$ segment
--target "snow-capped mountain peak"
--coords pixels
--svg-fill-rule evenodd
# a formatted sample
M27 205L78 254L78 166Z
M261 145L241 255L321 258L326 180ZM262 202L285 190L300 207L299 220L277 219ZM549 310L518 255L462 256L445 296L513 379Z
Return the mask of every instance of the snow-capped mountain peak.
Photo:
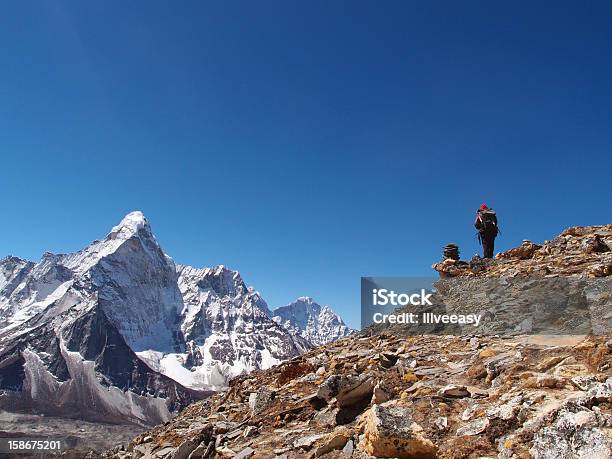
M346 325L340 317L328 306L323 306L315 302L311 297L305 296L301 296L295 301L285 306L277 308L273 313L273 320L301 336L314 346L322 345L349 335L355 331Z
M319 306L318 304L314 302L313 298L306 296L301 296L297 298L296 302L301 302L307 304L314 304L318 306Z
M141 211L132 211L125 216L118 225L114 226L111 230L108 237L113 238L118 237L122 237L126 239L132 237L142 231L146 232L147 234L152 235L150 226L148 220Z

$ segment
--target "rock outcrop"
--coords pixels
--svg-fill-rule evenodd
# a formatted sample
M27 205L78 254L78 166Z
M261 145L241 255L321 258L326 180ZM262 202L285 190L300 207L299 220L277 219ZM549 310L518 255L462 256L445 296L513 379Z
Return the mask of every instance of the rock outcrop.
M477 326L467 326L435 324L429 327L408 328L401 326L390 329L385 325L377 329L398 333L467 334L555 334L612 335L612 225L587 227L573 227L541 245L526 241L519 247L500 253L492 260L475 257L469 262L449 258L432 266L440 275L440 279L434 283L435 292L431 300L435 306L417 312L430 312L438 314L466 314L477 315L482 319Z
M475 257L469 262L447 258L441 262L433 265L433 269L439 272L442 277L473 276L527 276L537 274L543 276L571 276L576 275L590 277L603 277L612 276L612 224L599 226L577 227L569 228L553 239L544 242L541 246L525 239L520 247L515 248L497 254L494 260L489 260Z
M374 404L367 415L364 430L364 435L361 446L364 452L375 457L391 457L403 459L427 459L436 457L437 449L433 442L424 436L422 427L413 420L413 413L411 407L401 406L395 402L388 402L380 405Z

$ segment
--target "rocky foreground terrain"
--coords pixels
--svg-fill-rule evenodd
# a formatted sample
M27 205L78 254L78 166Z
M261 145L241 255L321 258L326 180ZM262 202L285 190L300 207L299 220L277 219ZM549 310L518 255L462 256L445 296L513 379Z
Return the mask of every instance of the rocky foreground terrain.
M612 452L612 340L599 337L577 341L539 343L534 338L436 337L427 336L402 338L388 335L342 339L266 371L259 371L235 380L228 391L192 405L175 419L135 438L124 450L118 449L104 456L116 458L164 457L171 458L229 458L380 457L399 458L528 457L543 458L576 457L607 458Z
M612 457L612 340L610 335L480 335L404 336L397 330L373 328L315 349L272 368L233 379L227 391L190 405L177 417L104 454L104 458L156 458L179 459L216 458L408 458L581 458L600 459ZM476 259L466 263L447 260L434 267L445 277L512 277L532 274L576 278L609 277L611 273L612 224L604 227L572 228L542 246L530 243L499 255L495 261L486 262ZM599 291L598 304L611 295ZM599 320L612 320L606 315Z

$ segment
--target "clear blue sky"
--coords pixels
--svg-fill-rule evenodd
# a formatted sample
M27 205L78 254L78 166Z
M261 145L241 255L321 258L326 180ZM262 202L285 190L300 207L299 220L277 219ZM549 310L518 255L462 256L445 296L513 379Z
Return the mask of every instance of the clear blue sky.
M331 305L355 327L359 324L359 276L428 275L444 244L455 241L467 257L479 250L472 225L475 208L484 200L498 210L502 232L497 248L508 249L526 237L541 242L568 226L605 223L611 221L612 127L612 5L608 2L381 2L328 1L160 2L4 1L0 6L0 102L1 200L0 252L37 260L44 251L71 252L106 234L128 211L139 209L147 215L162 246L177 262L205 266L222 263L241 271L247 283L256 287L274 308L304 294Z

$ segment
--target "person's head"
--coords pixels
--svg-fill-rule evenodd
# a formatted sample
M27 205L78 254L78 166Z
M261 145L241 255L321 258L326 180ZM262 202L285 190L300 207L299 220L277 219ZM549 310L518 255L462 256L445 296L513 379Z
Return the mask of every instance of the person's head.
M486 203L483 203L481 204L479 209L482 210L486 210L488 209L488 205L487 207Z

